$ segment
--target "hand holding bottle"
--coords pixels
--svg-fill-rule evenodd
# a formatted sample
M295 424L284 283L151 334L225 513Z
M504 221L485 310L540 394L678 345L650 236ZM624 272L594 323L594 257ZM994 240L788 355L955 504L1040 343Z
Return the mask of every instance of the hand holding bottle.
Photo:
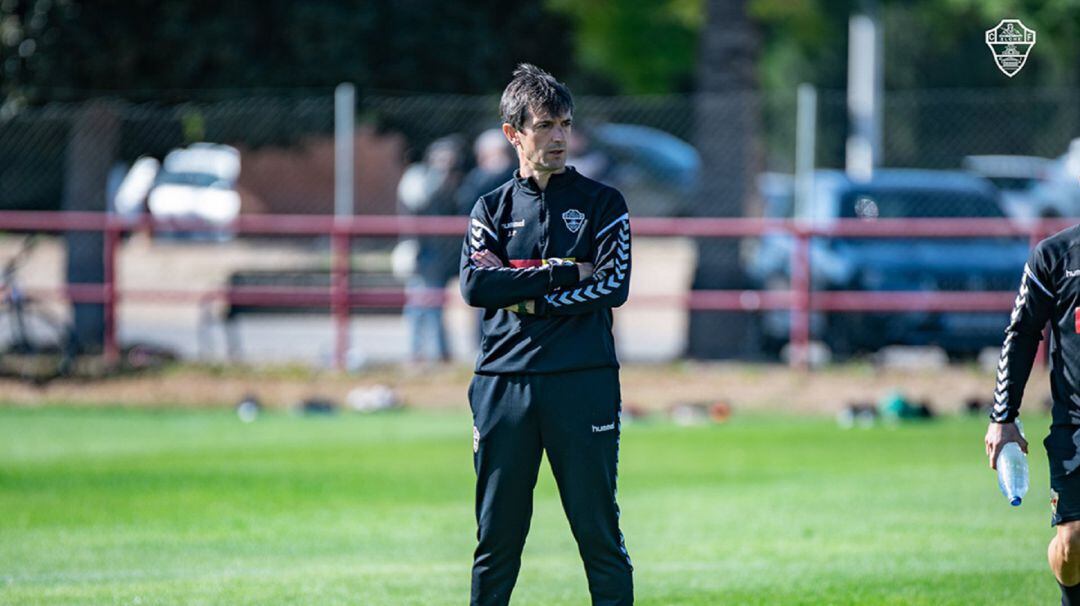
M1019 506L1029 487L1029 476L1026 456L1027 442L1023 435L1022 426L1018 422L1001 424L991 423L985 439L986 450L989 457L991 467L997 471L999 487L1012 506Z
M990 467L996 470L997 461L1001 451L1005 445L1011 442L1016 442L1024 454L1028 452L1028 444L1017 423L1002 423L990 422L984 441Z

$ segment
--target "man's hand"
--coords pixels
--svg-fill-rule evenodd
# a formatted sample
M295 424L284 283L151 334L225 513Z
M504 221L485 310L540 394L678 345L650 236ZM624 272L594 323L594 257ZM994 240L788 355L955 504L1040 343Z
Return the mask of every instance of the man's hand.
M476 252L471 255L470 258L477 267L486 268L500 268L505 266L498 256L490 250L485 249Z
M594 272L594 267L592 263L585 262L581 263L576 263L578 269L579 277L579 282L586 280L592 276Z
M985 438L985 443L986 453L989 458L989 463L991 468L996 470L996 460L1003 447L1010 442L1017 442L1024 453L1028 453L1028 443L1021 434L1015 423L1002 423L990 422Z

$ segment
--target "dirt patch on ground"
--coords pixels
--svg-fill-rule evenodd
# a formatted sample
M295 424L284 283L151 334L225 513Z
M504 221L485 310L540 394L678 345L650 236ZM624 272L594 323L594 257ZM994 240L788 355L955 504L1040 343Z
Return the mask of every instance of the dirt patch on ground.
M777 365L680 363L659 365L631 365L622 369L623 402L649 410L662 410L679 403L726 401L736 410L811 413L832 413L855 401L874 402L894 389L915 400L927 400L936 411L950 412L962 409L969 397L990 398L994 384L993 374L973 366L957 366L920 370L882 369L867 365L847 365L804 373ZM286 408L306 398L319 397L341 403L352 389L385 385L391 387L408 406L467 410L466 390L472 375L469 366L388 367L355 374L313 372L300 368L248 369L182 366L146 375L94 381L57 381L42 389L10 381L0 381L0 402L25 406L59 404L83 406L194 407L232 406L250 394L269 407ZM1025 401L1041 404L1049 392L1044 370L1034 371Z

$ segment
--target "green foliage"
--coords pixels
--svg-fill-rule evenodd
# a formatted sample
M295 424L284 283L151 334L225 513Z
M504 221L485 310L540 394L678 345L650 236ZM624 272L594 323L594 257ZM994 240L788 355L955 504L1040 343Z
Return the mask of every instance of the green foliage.
M900 3L887 4L884 13L886 32L886 85L891 88L954 88L1005 87L1018 88L1071 86L1076 84L1076 46L1073 33L1080 19L1080 7L1069 10L1059 4L1056 9L1017 2L986 3L960 2L922 2L913 7ZM1025 68L1014 78L1006 78L994 64L984 38L986 30L997 25L1003 18L1017 18L1037 32L1037 43L1031 50Z
M549 8L572 17L575 27L575 52L579 69L604 75L615 82L621 92L633 94L664 93L690 90L696 62L699 32L704 23L703 0L601 0L593 2L582 2L575 0L548 0Z
M9 101L79 100L99 93L160 100L162 90L182 90L187 98L193 90L327 88L347 80L366 90L442 93L498 93L517 62L531 61L575 83L579 92L663 93L692 91L706 7L704 0L525 0L510 7L489 0L396 2L389 0L318 0L303 2L268 0L259 4L179 0L132 0L128 2L91 2L87 0L3 0L0 4L0 94ZM1074 0L882 0L878 3L886 27L887 87L892 88L1070 85L1076 84L1080 8ZM790 90L804 80L828 89L845 87L847 22L849 15L866 3L856 0L748 0L745 5L761 34L760 80L765 90ZM1007 16L1019 18L1038 32L1038 42L1021 77L1003 80L982 40L982 32Z
M184 141L188 144L205 140L206 136L206 129L205 118L202 112L189 107L185 111L181 111L180 120L182 126Z
M801 82L811 82L823 88L843 87L845 83L847 59L846 55L847 21L852 2L831 0L748 0L748 12L762 31L762 47L759 68L760 81L764 90L790 92Z
M440 605L466 602L475 533L470 421L465 411L308 418L272 412L245 426L227 411L150 411L0 408L0 604L142 603ZM1007 507L982 456L982 417L842 431L829 419L740 415L725 425L682 428L661 421L629 424L621 440L619 491L623 527L636 570L637 603L646 606L738 604L951 605L1052 602L1057 591L1044 561L1048 529L1046 462L1040 449L1032 448L1032 491L1022 508ZM545 465L536 492L536 508L514 604L576 604L588 601L584 575L551 476ZM1048 418L1028 419L1028 428L1046 426Z
M87 0L3 0L0 4L0 95L33 103L55 100L77 100L100 94L162 100L162 91L181 90L176 99L190 98L192 91L268 88L327 88L348 80L365 90L483 93L501 90L516 63L530 60L558 73L566 71L570 60L567 20L542 9L541 0L518 2L512 10L489 0L461 2L409 2L342 0L268 0L259 3L174 0L133 0L126 2L91 2Z
M877 2L884 27L887 89L920 88L1070 86L1077 84L1077 32L1080 27L1080 6L1074 0L963 0L933 1L881 0ZM575 27L575 50L579 69L611 79L622 93L659 93L691 90L706 7L702 0L605 0L587 3L570 0L548 0L548 7L572 17ZM824 89L846 88L848 18L871 3L858 0L747 0L747 11L761 33L762 45L758 68L763 90L790 92L801 82L811 82ZM1003 18L1018 18L1038 32L1038 41L1020 78L1007 79L996 69L984 42L983 33Z
M878 3L885 36L885 83L886 89L1075 86L1078 77L1076 32L1080 26L1080 5L1071 0L976 0L920 1L882 0ZM827 89L846 88L848 18L866 3L853 0L750 0L748 9L763 31L764 46L761 67L763 86L768 90L791 90L801 82L810 82ZM1005 18L1018 18L1037 32L1038 40L1023 71L1016 78L1005 78L995 66L984 40L984 32Z

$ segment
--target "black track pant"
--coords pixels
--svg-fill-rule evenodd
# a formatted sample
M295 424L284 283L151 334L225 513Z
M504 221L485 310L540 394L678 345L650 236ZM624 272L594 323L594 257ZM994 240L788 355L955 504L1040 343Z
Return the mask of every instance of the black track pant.
M478 541L472 573L472 606L507 605L520 568L520 559L530 524L533 491L537 478L542 452L546 451L585 569L593 605L628 605L633 603L632 568L618 524L619 512L615 499L620 426L620 393L617 368L605 368L544 375L475 375L469 390L474 426Z

